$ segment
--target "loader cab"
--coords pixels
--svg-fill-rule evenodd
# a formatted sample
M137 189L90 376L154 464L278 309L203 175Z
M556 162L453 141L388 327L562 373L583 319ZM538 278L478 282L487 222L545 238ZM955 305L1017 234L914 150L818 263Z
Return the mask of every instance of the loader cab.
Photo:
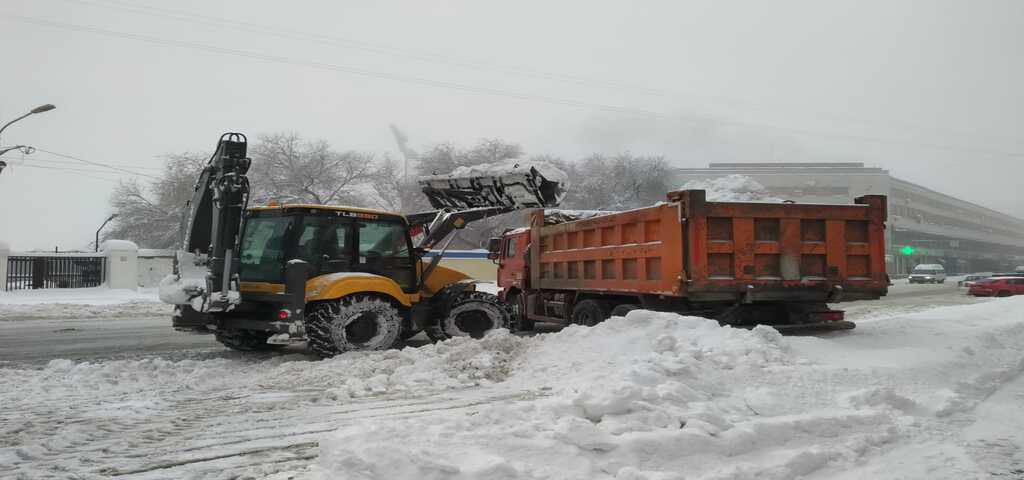
M245 220L239 248L239 276L242 282L253 283L283 284L285 264L291 259L300 259L310 264L313 276L335 273L354 272L372 273L392 279L406 292L416 292L418 272L406 221L401 215L386 212L353 208L306 205L286 205L278 207L259 207L250 209Z

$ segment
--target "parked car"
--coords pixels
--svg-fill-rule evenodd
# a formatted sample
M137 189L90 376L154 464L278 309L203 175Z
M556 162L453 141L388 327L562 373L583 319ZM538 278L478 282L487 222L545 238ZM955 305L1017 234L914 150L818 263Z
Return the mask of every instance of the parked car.
M965 276L962 280L958 281L958 287L969 287L973 285L978 281L992 276L992 273L976 273L974 274L970 274Z
M987 296L1004 297L1024 294L1024 277L1019 276L1017 277L1002 277L982 279L969 288L968 294L976 296Z
M939 264L920 264L915 267L908 278L909 283L944 283L946 278L946 274L943 266Z

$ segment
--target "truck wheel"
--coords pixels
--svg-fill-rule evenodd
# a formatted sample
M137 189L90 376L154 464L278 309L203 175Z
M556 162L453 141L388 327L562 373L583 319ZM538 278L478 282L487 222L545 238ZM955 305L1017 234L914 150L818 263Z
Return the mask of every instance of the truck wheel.
M593 326L607 319L608 315L604 305L600 301L588 299L577 303L572 312L572 323L587 326Z
M497 296L485 292L471 291L460 294L453 303L448 315L441 320L439 327L425 330L433 341L439 341L458 336L468 336L474 338L482 338L486 332L491 330L510 327L511 309L499 300Z
M268 332L255 331L238 329L220 329L215 332L215 337L217 341L231 349L241 351L267 351L276 350L284 347L286 345L276 344L269 344L265 342L272 334Z
M620 304L613 308L610 314L611 317L623 317L631 311L641 308L637 305L631 304Z
M1007 297L1011 296L1011 292L1007 291L999 291L996 296L999 297Z
M329 357L350 351L385 350L399 342L403 324L401 312L393 302L375 295L357 294L335 301L321 302L311 308L306 324L309 349L321 357Z
M511 330L516 332L521 331L531 331L535 329L535 321L527 319L527 312L523 303L523 299L520 293L511 293L506 296L506 302L512 310L511 323Z

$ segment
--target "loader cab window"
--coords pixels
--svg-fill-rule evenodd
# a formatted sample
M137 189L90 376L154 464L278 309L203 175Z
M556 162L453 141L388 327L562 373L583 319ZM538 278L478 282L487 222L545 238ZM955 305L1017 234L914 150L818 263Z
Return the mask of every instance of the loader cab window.
M285 252L285 237L293 218L288 216L270 216L266 217L253 217L247 220L239 254L240 260L239 276L243 281L266 282L281 282L283 263Z
M394 279L405 291L412 291L416 286L415 264L410 253L410 245L405 224L398 221L370 220L359 220L358 225L358 249L357 270L380 275Z
M352 271L352 224L350 220L331 216L308 215L303 218L301 231L297 232L294 255L290 258L302 259L313 266L313 271L320 274Z

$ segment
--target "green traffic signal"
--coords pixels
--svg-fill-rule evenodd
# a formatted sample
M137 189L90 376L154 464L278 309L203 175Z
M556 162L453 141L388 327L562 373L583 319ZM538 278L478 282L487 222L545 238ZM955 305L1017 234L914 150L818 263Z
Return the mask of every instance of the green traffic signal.
M903 246L900 251L901 254L906 255L913 255L915 252L915 248L911 246L907 245L908 246Z

